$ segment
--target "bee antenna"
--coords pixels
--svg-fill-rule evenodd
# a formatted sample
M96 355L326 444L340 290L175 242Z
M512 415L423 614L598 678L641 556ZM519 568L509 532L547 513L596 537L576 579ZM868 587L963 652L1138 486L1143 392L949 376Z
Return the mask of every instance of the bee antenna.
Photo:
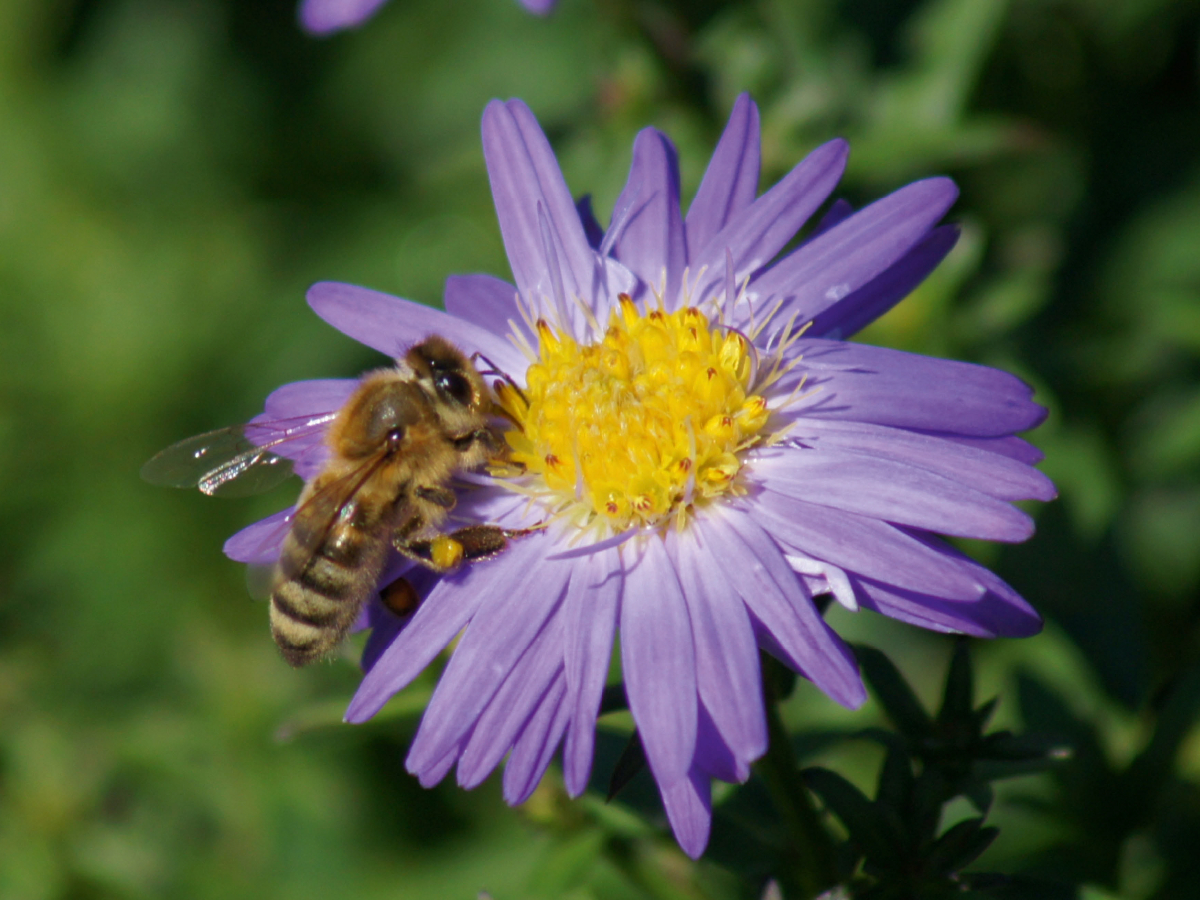
M477 350L471 356L471 362L482 361L487 364L487 368L480 372L481 375L492 375L497 376L510 386L527 405L528 399L522 390L508 374L496 366L487 356Z

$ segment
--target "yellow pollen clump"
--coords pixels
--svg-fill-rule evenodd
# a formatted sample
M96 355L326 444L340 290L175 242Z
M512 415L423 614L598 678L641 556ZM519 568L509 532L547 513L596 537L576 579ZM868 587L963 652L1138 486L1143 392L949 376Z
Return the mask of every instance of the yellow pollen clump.
M669 313L657 308L643 316L629 297L623 294L601 341L581 345L542 320L537 323L539 358L528 370L524 394L506 386L497 392L500 404L516 425L505 435L512 463L543 483L532 490L573 514L580 525L606 523L615 531L656 525L696 504L736 489L740 452L757 442L770 414L764 398L752 393L755 367L749 342L738 332L710 325L708 318L694 307Z

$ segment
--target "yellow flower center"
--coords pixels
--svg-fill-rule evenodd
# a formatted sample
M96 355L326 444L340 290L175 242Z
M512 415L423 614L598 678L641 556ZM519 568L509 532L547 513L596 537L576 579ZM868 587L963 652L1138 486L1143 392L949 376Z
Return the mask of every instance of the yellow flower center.
M528 369L525 392L503 383L497 386L498 402L516 425L505 434L511 463L532 477L531 491L581 526L606 525L613 532L658 525L674 515L680 524L689 508L738 489L739 453L757 442L770 414L765 398L753 392L756 368L752 347L742 334L711 322L693 306L670 314L656 308L643 315L629 297L623 294L601 341L584 345L555 330L544 320L537 321L539 360Z

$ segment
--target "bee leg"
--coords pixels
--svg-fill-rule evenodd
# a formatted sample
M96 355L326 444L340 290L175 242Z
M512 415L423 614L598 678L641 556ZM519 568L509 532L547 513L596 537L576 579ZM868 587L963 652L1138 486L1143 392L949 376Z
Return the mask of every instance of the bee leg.
M399 617L405 617L414 612L421 602L421 598L412 584L407 578L401 577L382 589L380 593L381 602L390 612Z
M398 539L394 543L400 552L439 572L451 571L463 562L474 562L493 557L505 549L510 539L523 536L539 529L535 528L512 530L490 525L475 525L462 528L445 535L439 535L431 539L414 541L404 541L402 546Z
M454 492L447 488L436 486L418 486L413 493L421 499L430 502L447 511L453 509L456 504L456 496Z
M456 451L464 452L473 448L477 443L483 444L489 452L495 453L499 448L495 434L489 428L482 428L453 439L452 443Z

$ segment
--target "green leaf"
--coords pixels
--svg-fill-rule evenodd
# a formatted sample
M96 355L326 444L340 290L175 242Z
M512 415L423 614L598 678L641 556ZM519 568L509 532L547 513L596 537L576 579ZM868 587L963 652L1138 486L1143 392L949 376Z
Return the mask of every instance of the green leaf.
M612 773L607 794L607 800L611 801L640 772L646 767L646 758L643 746L638 733L635 728L617 761Z
M1197 711L1200 707L1200 665L1195 665L1173 686L1158 717L1153 734L1147 746L1132 762L1125 774L1129 796L1143 801L1147 810L1156 802L1166 780L1170 776L1181 744L1195 728Z
M992 827L983 827L984 818L980 817L960 822L948 829L932 846L926 860L927 870L945 876L956 873L979 857L999 834L999 829Z
M961 638L956 641L945 683L942 705L937 715L937 723L944 724L959 721L966 721L973 718L974 687L973 682L973 674L968 642Z
M608 836L602 829L595 827L568 834L553 842L532 873L531 886L536 892L549 896L560 896L580 884L601 855Z
M896 869L904 857L903 838L895 824L883 810L869 799L855 786L839 774L820 767L813 767L802 771L805 783L841 821L849 833L851 839L862 848L867 860L884 869Z
M903 814L909 803L914 784L912 764L908 754L897 739L888 748L879 776L876 794L876 803L895 811L898 816Z
M928 714L921 705L915 694L894 665L880 650L864 645L854 645L854 651L864 675L894 726L907 738L915 743L925 740L932 732L933 724Z

